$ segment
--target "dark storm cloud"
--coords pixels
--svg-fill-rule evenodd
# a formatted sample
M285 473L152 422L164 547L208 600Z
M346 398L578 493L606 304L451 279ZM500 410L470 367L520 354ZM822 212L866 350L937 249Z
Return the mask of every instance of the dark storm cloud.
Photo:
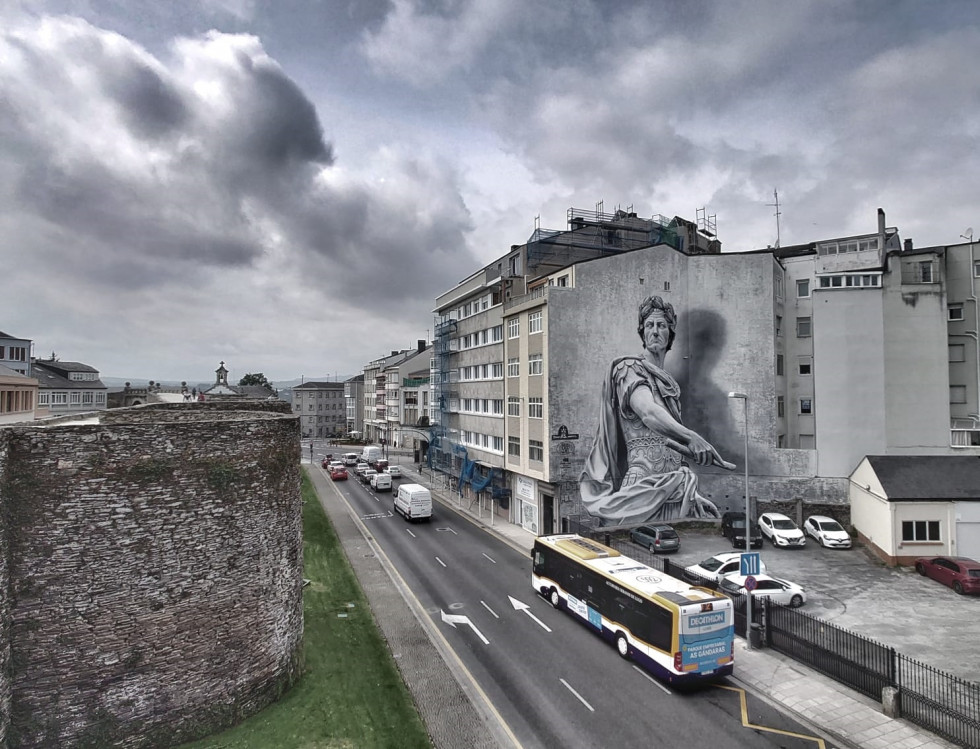
M181 127L186 121L188 112L179 92L156 71L145 65L135 63L107 71L104 81L105 91L115 99L125 114L126 122L135 133L144 138L151 139L161 137Z

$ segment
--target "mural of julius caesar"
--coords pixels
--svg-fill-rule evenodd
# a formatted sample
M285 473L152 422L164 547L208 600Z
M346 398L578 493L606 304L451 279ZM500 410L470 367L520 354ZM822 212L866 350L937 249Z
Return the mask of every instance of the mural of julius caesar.
M580 478L580 491L584 508L604 526L627 525L691 517L718 517L716 505L698 493L698 478L686 461L703 466L714 465L731 470L735 465L722 459L717 450L696 432L684 426L681 419L680 388L677 382L664 368L664 359L675 338L676 318L673 306L658 296L649 296L639 307L639 332L645 352L640 356L626 356L615 359L603 384L601 411L594 442Z

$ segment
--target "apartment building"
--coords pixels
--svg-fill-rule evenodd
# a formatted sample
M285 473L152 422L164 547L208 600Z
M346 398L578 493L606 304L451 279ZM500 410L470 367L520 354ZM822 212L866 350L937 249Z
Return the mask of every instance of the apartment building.
M346 414L346 434L354 436L359 436L363 433L364 419L363 399L364 383L364 376L362 372L344 381L344 394Z
M673 310L671 342L663 357L664 387L671 388L678 433L696 447L706 442L717 458L703 466L681 444L677 468L666 480L684 483L683 493L664 492L662 512L721 512L745 507L744 467L748 462L751 496L755 502L848 504L851 474L867 455L945 455L975 449L980 391L975 284L980 268L972 245L914 250L880 214L868 234L819 240L805 245L723 254L713 234L680 220L636 219L635 214L570 211L567 232L541 232L438 298L433 368L433 465L458 477L463 494L489 495L494 511L536 533L553 532L574 523L619 524L626 515L604 515L591 482L583 500L584 480L601 467L610 479L628 468L607 465L617 449L609 425L628 415L613 397L612 368L645 352L638 312L644 301L657 296ZM631 498L617 487L604 498L626 504Z
M406 429L419 427L419 416L427 413L428 405L431 347L425 340L418 340L415 352L407 352L405 357L391 363L383 372L385 391L385 419L387 423L384 429L385 442L395 447L411 445L411 438Z
M0 365L4 366L21 375L31 376L30 367L32 355L32 343L30 339L22 339L12 336L0 331Z
M347 434L347 406L345 396L345 382L307 382L292 388L292 402L293 412L300 417L301 427L301 435L305 438L325 438L341 436Z
M426 348L426 342L419 339L416 349L394 350L387 356L369 362L363 370L362 409L363 436L367 441L385 445L389 444L394 437L393 423L398 423L398 396L400 385L400 368L405 362L418 356ZM395 412L389 422L389 399ZM389 395L389 381L391 386L392 395ZM423 365L416 362L415 368Z
M0 364L0 425L34 420L38 391L38 382L35 378L29 377L4 365Z

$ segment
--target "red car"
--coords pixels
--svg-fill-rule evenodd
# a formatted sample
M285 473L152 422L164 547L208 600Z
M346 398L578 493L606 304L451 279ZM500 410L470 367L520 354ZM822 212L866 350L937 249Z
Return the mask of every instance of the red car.
M952 588L957 594L980 594L980 562L964 557L930 557L917 559L915 567L920 574L934 579Z
M345 467L339 467L329 472L332 480L344 480L348 479L348 473Z

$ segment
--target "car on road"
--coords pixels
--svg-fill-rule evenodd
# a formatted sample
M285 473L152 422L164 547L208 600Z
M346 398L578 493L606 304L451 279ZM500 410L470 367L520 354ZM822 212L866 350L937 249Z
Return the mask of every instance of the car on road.
M630 540L644 547L653 552L676 552L680 547L680 539L676 531L669 525L661 524L639 526L629 531Z
M335 481L348 479L348 473L345 467L341 466L330 470L330 475L331 479Z
M774 512L766 512L759 515L759 525L763 536L776 546L781 547L803 547L807 543L803 532L792 519L782 513Z
M740 564L741 552L723 552L707 558L696 564L688 566L684 570L685 579L700 584L716 585L724 576L740 572ZM764 573L767 568L765 562L760 559L760 571Z
M364 471L368 470L370 467L367 463L363 462L358 462L354 467L353 471L356 477L360 478Z
M745 548L745 530L746 524L744 512L737 512L732 511L723 513L721 524L721 534L730 539L734 548ZM757 523L750 523L750 547L755 548L761 548L763 540L761 532Z
M325 457L321 462L321 468L325 469L329 469L331 461L331 457Z
M827 548L851 548L852 542L850 536L840 523L830 517L821 515L811 515L804 521L803 528L805 534L811 537L820 545Z
M358 477L361 482L367 485L369 485L373 476L377 475L378 472L373 469L368 468L360 473Z
M395 465L389 465L384 471L390 475L392 479L398 479L403 477L403 472L401 466Z
M392 485L393 483L390 475L383 472L377 472L369 478L369 483L372 489L378 492L392 491Z
M767 598L777 603L795 608L802 606L806 601L806 591L797 584L784 579L770 576L766 574L754 575L756 583L755 588L751 592L754 597ZM745 583L748 577L738 574L728 574L719 581L719 589L726 594L746 594Z
M919 558L915 564L915 568L919 574L936 580L950 587L958 594L980 594L980 562L966 557L939 556Z

